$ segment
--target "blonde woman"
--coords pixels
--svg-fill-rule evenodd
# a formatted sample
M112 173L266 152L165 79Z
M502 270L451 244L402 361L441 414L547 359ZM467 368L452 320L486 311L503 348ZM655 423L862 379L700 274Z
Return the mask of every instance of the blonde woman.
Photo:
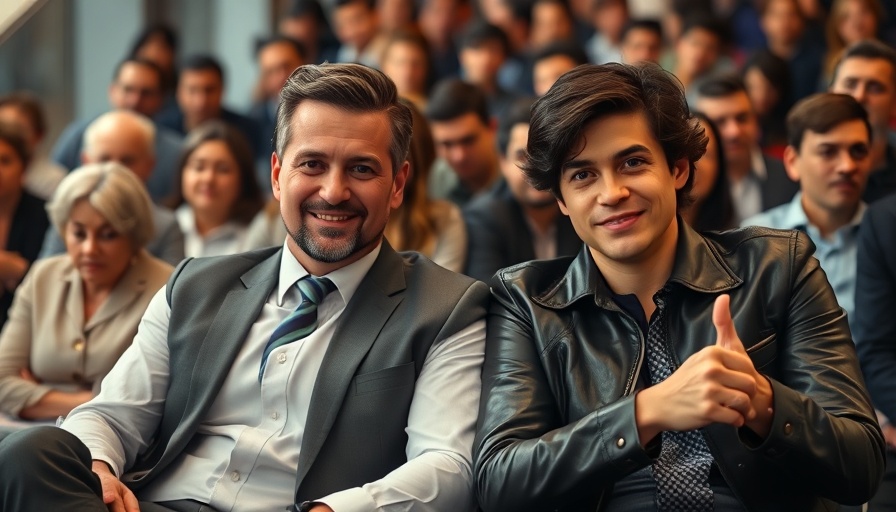
M91 398L98 391L100 382L134 338L138 324L151 298L165 283L172 270L171 266L151 256L143 247L154 234L150 201L144 186L131 171L115 162L82 166L65 177L47 207L52 223L63 235L67 253L37 261L16 292L8 320L0 334L0 412L12 417L30 420L54 419Z

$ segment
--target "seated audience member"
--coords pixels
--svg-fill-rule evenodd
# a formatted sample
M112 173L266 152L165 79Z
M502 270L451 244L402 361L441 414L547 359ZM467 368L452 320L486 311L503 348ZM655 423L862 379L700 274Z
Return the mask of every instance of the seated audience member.
M28 165L30 155L24 133L19 126L0 122L0 329L6 323L8 311L12 303L14 293L31 265L38 257L49 222L44 206L44 201L23 189L23 176Z
M671 70L684 86L689 106L694 106L700 89L704 83L712 77L728 70L729 66L721 57L727 37L724 26L721 21L707 14L695 13L686 17L679 38L673 43L674 61Z
M254 155L260 158L270 158L270 141L263 141L263 135L254 121L248 117L227 109L223 104L225 82L224 71L218 60L208 55L194 55L185 61L180 71L176 94L177 104L161 112L156 118L158 123L186 137L193 129L210 120L221 120L231 125L240 131L249 143Z
M380 21L380 28L384 33L389 34L396 31L409 30L413 30L416 22L416 13L417 9L416 0L375 0L375 5L377 16Z
M759 127L757 118L743 81L733 74L712 78L701 86L695 109L702 112L715 123L719 130L722 148L726 158L729 186L736 216L736 225L747 218L791 200L800 187L787 176L782 162L761 152L759 145Z
M113 111L102 115L92 122L84 132L84 146L81 159L84 164L114 161L123 165L132 171L145 184L151 179L155 161L154 146L155 128L152 122L136 113L128 111ZM153 203L151 207L155 236L150 238L145 247L154 256L175 266L184 258L184 238L173 213L168 209ZM40 258L65 253L65 246L62 234L55 229L48 229L40 254Z
M624 0L593 0L591 17L596 33L585 43L585 50L591 63L600 64L611 62L619 62L622 58L620 44L624 27L629 20L628 2Z
M68 171L58 164L38 154L40 144L44 139L47 129L44 111L37 97L27 92L16 92L0 97L0 122L18 125L23 131L28 152L32 156L25 172L23 185L25 190L31 194L43 200L49 199L58 184Z
M787 62L765 49L760 49L747 60L741 72L743 82L758 121L760 132L760 146L764 153L781 158L787 143L786 124L786 116L791 107L790 98L791 80Z
M424 113L430 124L437 154L443 164L437 163L430 183L431 197L439 199L447 199L462 207L473 197L487 190L499 177L498 160L494 140L494 123L488 112L487 102L484 93L475 86L457 79L450 79L435 86Z
M260 95L251 108L248 115L256 124L259 130L258 137L261 145L257 155L258 164L264 163L264 168L268 167L273 146L273 136L276 119L276 112L279 105L279 93L291 73L299 66L305 63L304 50L300 43L285 36L274 36L257 42L255 55L259 71L258 91ZM259 183L267 183L270 173L259 171L258 178Z
M155 63L148 60L136 58L128 58L120 63L116 69L113 81L108 90L109 103L113 110L128 110L134 112L153 120L163 106L162 88L164 80L162 72ZM154 164L147 187L152 199L157 202L170 195L174 172L182 141L182 135L155 121L155 135L153 139ZM88 126L96 117L72 122L62 133L56 141L51 153L51 158L70 171L83 163L82 158L84 142L84 134Z
M896 193L896 140L890 127L896 115L896 50L879 41L862 41L846 49L835 69L830 92L850 94L866 109L873 133L870 157L872 169L863 199L869 204L889 194Z
M0 507L4 510L72 510L105 512L110 508L137 510L201 510L321 512L355 510L473 511L476 507L472 483L471 450L479 394L488 289L483 283L446 270L415 253L396 253L382 237L390 210L400 204L409 167L405 161L411 135L411 113L399 102L393 83L380 72L354 63L300 67L285 85L277 126L277 148L272 160L272 185L290 235L281 246L234 256L187 259L149 305L133 343L111 371L97 397L73 411L60 428L40 427L17 432L0 441L0 461L20 460L22 465L0 464Z
M530 23L528 41L528 47L530 51L536 52L549 45L559 42L570 42L576 40L575 36L573 19L571 9L567 0L531 0L530 5Z
M469 19L471 11L469 0L420 0L418 4L419 10L417 20L421 32L427 40L431 52L430 61L433 66L433 81L436 82L451 77L457 77L460 73L460 66L455 39Z
M483 20L476 19L469 22L459 37L459 57L461 69L461 76L463 80L478 87L486 96L490 115L494 119L500 119L512 103L518 98L517 94L500 86L498 82L498 74L509 53L509 42L507 37L501 29Z
M463 272L467 251L467 232L460 210L455 204L445 200L434 200L429 198L427 189L428 177L435 160L435 149L430 129L424 116L411 104L406 104L411 110L413 128L408 157L410 167L408 180L405 185L403 203L391 212L384 234L386 238L395 249L401 251L417 251L432 259L435 263L455 272Z
M834 0L831 4L825 25L826 53L824 63L824 75L828 83L833 75L834 69L841 58L842 53L846 48L862 41L876 39L881 22L885 15L883 8L879 0Z
M866 112L852 97L843 94L823 93L811 96L797 103L788 115L787 124L789 142L784 154L784 162L788 175L800 184L800 190L791 201L745 220L743 226L762 226L780 229L794 229L806 233L816 246L815 254L850 322L854 320L854 306L857 244L860 223L866 207L861 198L870 172L869 152L871 131Z
M638 19L629 21L625 26L621 36L620 46L621 62L632 64L643 62L659 63L663 49L663 38L662 25L657 20Z
M587 56L577 43L568 41L550 44L537 52L533 57L533 83L535 95L540 96L544 95L557 79L565 73L579 65L587 63Z
M808 35L806 28L807 20L801 9L800 0L767 0L761 4L760 23L766 37L768 50L786 61L791 72L791 97L787 100L791 104L818 91L822 75L823 45L815 43Z
M425 109L428 93L428 79L430 71L430 52L425 38L416 31L406 29L392 32L384 45L381 62L381 69L396 85L400 96L409 100L420 110Z
M683 219L697 232L712 231L721 231L737 227L728 180L726 161L718 128L705 114L697 112L694 116L704 130L707 141L706 151L694 164L694 183L691 192L691 201L689 205L683 205L680 212Z
M896 232L896 195L890 195L869 206L862 220L859 230L855 292L855 316L852 324L856 348L871 398L880 413L881 425L887 445L887 469L881 487L868 504L868 511L896 510L896 344L896 324L893 313L896 309Z
M380 59L385 41L385 37L380 30L380 23L373 0L334 0L331 15L333 30L340 43L340 47L337 56L337 61L345 63L357 63L376 68L380 68Z
M164 105L173 104L177 81L177 34L170 26L163 24L153 24L142 31L135 40L130 53L133 58L144 59L155 64L162 71L163 79L161 91Z
M493 280L474 463L480 505L484 511L559 510L836 510L839 504L861 504L874 494L884 470L884 442L862 379L846 320L804 234L755 228L699 235L676 215L690 192L695 164L707 145L702 129L693 122L679 81L656 65L583 66L567 74L534 106L524 170L536 188L552 191L586 245L576 257L526 263L500 271Z
M178 171L174 194L167 205L173 209L184 238L185 256L190 257L225 255L244 251L247 247L245 241L247 226L262 207L263 201L257 180L253 157L248 144L239 132L233 127L220 121L210 121L193 129L185 141Z
M140 320L150 300L165 283L172 270L171 266L149 255L143 247L153 234L151 203L144 186L131 171L116 163L86 165L72 172L62 181L47 209L56 228L65 234L66 254L44 259L35 264L18 290L6 324L0 333L0 412L15 417L31 420L55 419L95 396L102 380L134 338Z
M329 24L323 10L318 0L289 0L284 12L277 22L277 32L291 39L300 43L305 50L305 61L311 63L321 63L327 61L334 61L338 50L338 43L330 31Z
M548 259L576 254L582 244L567 217L561 214L556 198L549 191L537 190L530 185L519 166L525 155L532 101L525 99L517 102L500 123L497 135L497 146L503 179L491 189L468 203L463 211L469 239L465 274L486 282L499 269L534 259Z

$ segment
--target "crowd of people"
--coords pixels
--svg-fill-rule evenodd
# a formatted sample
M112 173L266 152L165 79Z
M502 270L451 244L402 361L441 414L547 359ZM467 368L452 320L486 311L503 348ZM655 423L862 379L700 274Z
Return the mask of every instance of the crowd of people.
M633 0L292 0L254 50L257 75L251 109L239 113L223 104L226 74L214 54L181 55L172 27L149 26L116 65L108 90L109 111L74 121L50 142L41 99L24 90L0 97L0 461L31 459L28 472L0 462L0 510L173 510L469 510L813 510L837 506L896 511L896 341L894 337L896 220L896 8L879 0L670 0L661 18L636 18ZM45 489L35 474L60 485Z

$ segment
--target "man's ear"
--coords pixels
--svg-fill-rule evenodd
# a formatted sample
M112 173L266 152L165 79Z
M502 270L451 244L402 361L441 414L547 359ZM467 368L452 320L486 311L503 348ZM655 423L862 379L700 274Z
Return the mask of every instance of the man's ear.
M280 179L281 165L276 152L272 152L271 159L271 182L273 197L279 201L280 199Z
M798 166L799 153L797 149L791 145L787 145L783 154L783 162L787 176L793 181L798 183L800 180L800 176Z
M398 208L403 202L404 191L407 184L410 171L410 163L406 160L395 174L393 182L392 196L390 200L390 205L392 209Z
M678 190L682 189L686 184L691 171L691 162L685 157L674 162L671 170L675 185L675 189Z

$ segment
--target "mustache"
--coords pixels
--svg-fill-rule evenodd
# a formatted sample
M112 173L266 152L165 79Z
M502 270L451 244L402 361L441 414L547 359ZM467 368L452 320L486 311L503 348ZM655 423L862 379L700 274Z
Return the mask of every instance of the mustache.
M350 201L344 201L334 205L322 200L309 200L301 203L301 209L302 213L307 213L312 210L319 213L330 212L347 213L359 216L366 216L368 212L366 208L360 204L354 204Z

